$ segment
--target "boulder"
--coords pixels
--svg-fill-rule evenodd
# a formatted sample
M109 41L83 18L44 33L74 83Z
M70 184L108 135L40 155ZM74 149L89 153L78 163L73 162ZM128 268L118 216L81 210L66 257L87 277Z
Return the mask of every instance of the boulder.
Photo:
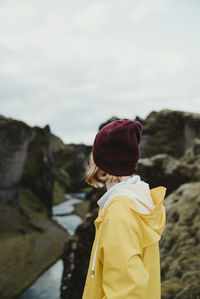
M165 199L166 214L167 216L166 228L161 239L160 244L161 271L162 279L162 298L168 299L175 298L187 299L188 298L199 298L200 294L200 270L200 215L199 211L200 203L200 182L196 182L192 183L187 183L182 185L175 191Z
M51 152L51 135L49 126L48 125L43 128L37 127L37 126L32 128L32 139L28 146L27 151L27 155L24 168L22 177L20 183L20 185L31 190L35 194L40 198L41 202L47 209L47 214L50 218L52 213L53 196L54 176L53 172L55 167L56 167L55 163L54 158Z
M147 158L141 158L138 163L137 172L141 177L141 179L149 184L150 188L154 188L160 185L167 187L167 194L169 194L176 189L181 185L189 181L198 181L200 178L198 172L200 164L197 163L189 164L185 161L181 161L172 156L165 154L160 154Z
M29 144L32 137L32 131L30 127L24 123L24 122L6 118L0 115L0 145L1 143L0 152L0 201L10 205L17 206L18 204L18 188L24 169L25 162L27 157L27 149Z
M63 189L65 193L68 192L79 192L83 189L87 187L87 185L84 179L84 164L88 157L91 150L91 146L87 146L83 144L65 144L60 147L60 149L57 145L57 150L53 150L53 155L56 162L56 170L57 168L56 179L57 181ZM55 149L55 144L54 147Z
M165 153L175 157L179 158L184 155L187 149L193 145L195 138L200 136L200 114L191 113L182 111L176 111L165 109L158 112L154 111L149 114L143 122L143 134L141 142L141 149L142 157L148 157L159 154Z

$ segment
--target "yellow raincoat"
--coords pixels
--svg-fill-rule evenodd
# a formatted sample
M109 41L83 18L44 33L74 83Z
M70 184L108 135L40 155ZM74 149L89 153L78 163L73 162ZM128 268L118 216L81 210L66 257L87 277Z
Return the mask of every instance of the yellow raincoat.
M165 209L163 203L166 191L166 187L160 186L150 190L149 191L155 207L148 215L140 212L131 198L125 195L121 195L115 196L103 211L100 206L98 216L94 222L96 231L90 259L89 266L82 299L161 299L161 293L160 268L159 243L158 242L165 227Z

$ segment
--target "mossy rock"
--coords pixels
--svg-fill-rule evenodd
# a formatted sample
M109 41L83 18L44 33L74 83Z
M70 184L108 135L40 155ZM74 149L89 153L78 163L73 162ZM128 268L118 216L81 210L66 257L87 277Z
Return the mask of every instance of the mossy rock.
M65 192L66 188L62 183L61 183L57 180L54 181L53 196L53 204L56 205L65 201L66 201L66 199L64 195L65 195L66 191Z
M26 288L45 270L60 257L64 245L70 236L65 230L52 220L47 218L46 212L46 208L41 202L38 196L32 193L30 189L20 187L19 192L19 206L16 208L0 202L0 236L1 240L0 245L0 263L1 267L0 276L0 288L1 298L11 299L18 295ZM15 274L20 273L20 275Z
M161 269L162 287L162 298L200 298L200 290L199 286L200 278L200 230L200 216L199 212L200 198L200 182L194 183L187 183L180 186L179 188L166 198L164 203L166 208L167 221L166 228L161 239L160 244Z
M166 110L159 112L153 112L148 115L145 121L145 124L143 128L143 135L149 135L150 137L148 142L143 151L143 156L147 157L158 154L166 153L175 157L179 157L183 155L184 151L184 120L181 112L175 111Z
M16 295L20 293L32 283L38 276L42 272L58 259L62 251L64 244L67 239L67 234L45 217L44 221L49 228L45 233L35 232L34 231L27 234L23 234L13 235L3 240L0 245L0 262L1 266L0 277L0 286L1 298L11 299ZM20 272L20 276L16 274Z
M103 123L99 126L99 129L100 131L103 127L112 122L121 119L115 116L113 116L105 122Z
M166 153L175 157L179 158L184 155L185 151L189 145L193 143L193 137L200 137L200 114L189 113L182 111L176 111L165 109L158 112L154 111L149 114L145 120L143 128L143 138L141 139L147 140L144 145L142 140L141 144L142 152L142 157L149 157L157 154Z
M86 218L86 214L89 212L89 208L90 204L89 200L85 200L80 203L74 205L74 213L79 216L84 220Z
M61 150L65 149L65 145L63 141L57 136L51 133L51 152L54 153L60 150Z
M46 215L46 208L42 202L41 201L38 195L34 194L30 189L20 186L19 189L19 208L23 209L27 215L31 218L33 217L37 217L41 215Z

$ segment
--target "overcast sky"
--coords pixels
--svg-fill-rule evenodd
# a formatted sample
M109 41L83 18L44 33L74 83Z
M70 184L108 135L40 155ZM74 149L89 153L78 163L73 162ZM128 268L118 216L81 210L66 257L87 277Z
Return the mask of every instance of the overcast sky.
M92 144L99 125L112 116L135 119L136 115L144 118L153 110L159 111L166 108L200 113L200 40L199 36L200 22L200 0L192 0L75 0L71 1L61 0L0 0L0 114L24 121L31 126L37 125L42 127L49 123L52 133L60 137L65 143L79 143Z

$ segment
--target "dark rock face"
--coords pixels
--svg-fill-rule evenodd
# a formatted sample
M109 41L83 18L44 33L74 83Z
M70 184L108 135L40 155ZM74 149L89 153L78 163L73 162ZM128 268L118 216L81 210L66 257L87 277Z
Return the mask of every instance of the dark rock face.
M148 182L150 188L154 188L160 185L164 185L167 189L167 195L176 189L181 185L189 181L199 181L198 171L198 167L197 163L191 164L186 163L166 154L160 154L147 158L140 159L138 164L137 173L141 176L142 180Z
M84 172L84 164L89 155L91 151L91 146L87 146L83 144L76 145L74 144L67 144L69 145L65 145L61 148L54 152L53 153L54 158L56 162L56 167L60 170L59 173L56 177L60 184L61 184L65 181L69 182L65 188L65 192L77 192L88 186L83 178Z
M0 116L0 139L1 143L0 154L0 201L13 205L18 206L18 190L19 186L29 189L40 198L41 202L47 209L47 213L50 218L51 214L51 209L53 201L53 197L60 197L61 202L64 198L64 193L69 192L77 192L88 186L83 179L84 171L84 164L92 148L83 144L78 145L72 144L67 145L63 143L61 139L51 133L48 125L42 128L36 126L32 128L23 122Z
M55 162L51 150L50 146L51 140L51 135L49 126L48 125L43 129L35 126L32 130L33 134L32 139L28 147L27 157L21 183L22 186L31 189L34 194L38 195L41 200L42 204L47 208L47 213L50 218L51 214L51 210L53 201L53 186L54 178L53 171L55 167Z
M119 118L115 116L111 117L110 119L103 123L99 126L99 130L100 130L106 125L116 120L119 120Z
M18 204L18 185L21 179L24 168L25 163L27 156L27 150L32 134L31 128L24 123L19 121L14 120L5 118L2 116L0 116L0 145L1 143L0 152L0 201L1 201L10 205L17 206Z
M75 160L73 164L68 170L69 173L71 178L71 190L72 192L76 192L88 186L85 182L83 178L84 174L84 165L85 161L88 157L91 151L91 146L87 146L82 144L78 145L74 145L74 150Z
M0 139L1 143L0 154L0 201L8 204L18 206L18 191L19 187L24 187L29 189L40 198L41 202L47 209L47 215L51 215L53 184L53 171L55 164L54 159L51 153L50 143L51 141L51 134L48 124L44 129L37 127L31 128L23 122L6 118L1 116L0 121Z
M177 158L179 158L184 154L187 149L193 145L194 138L200 135L200 114L189 113L180 111L163 110L159 112L152 111L147 117L144 121L143 128L143 135L141 143L141 147L142 157L148 157L159 154L164 153L168 154Z
M13 298L37 278L40 273L49 265L56 261L59 257L62 251L64 244L68 239L68 235L66 231L50 219L53 200L54 182L56 175L56 166L51 147L52 135L48 125L43 128L35 127L30 127L23 122L0 116L0 140L1 144L0 151L0 255L0 263L1 267L0 276L0 288L1 298ZM20 276L18 274L20 268Z
M90 253L95 233L94 221L97 216L97 208L90 216L85 219L84 223L79 226L76 231L76 237L72 238L66 243L62 257L64 264L64 270L62 278L61 294L61 298L65 299L70 298L77 299L81 298L85 282L84 278L86 278L87 271L89 263Z
M94 189L87 195L90 202L89 212L86 217L83 223L76 228L75 236L70 238L68 242L66 243L64 248L62 257L64 265L64 269L62 278L61 291L61 298L64 299L72 298L75 299L80 299L82 296L84 286L88 268L90 255L95 234L95 230L94 221L96 218L98 213L98 209L97 200L105 193L105 189L104 188L100 189Z

